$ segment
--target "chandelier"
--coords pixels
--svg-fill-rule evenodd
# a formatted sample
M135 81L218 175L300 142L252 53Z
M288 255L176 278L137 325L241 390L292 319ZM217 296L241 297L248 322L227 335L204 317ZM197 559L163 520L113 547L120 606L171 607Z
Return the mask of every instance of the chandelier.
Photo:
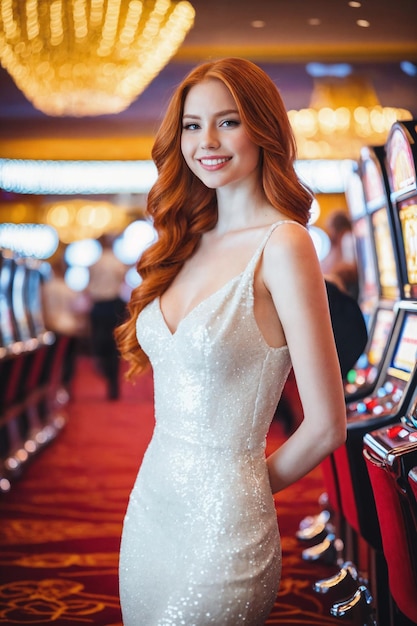
M288 111L289 118L296 140L299 159L358 159L362 146L383 145L386 141L391 127L395 121L412 119L412 113L405 109L390 107L382 107L374 89L367 79L356 75L343 78L333 78L316 79L308 108Z
M190 3L184 0L0 0L0 62L12 77L18 87L37 109L51 116L89 116L121 112L129 106L168 62L178 49L194 21L195 12Z

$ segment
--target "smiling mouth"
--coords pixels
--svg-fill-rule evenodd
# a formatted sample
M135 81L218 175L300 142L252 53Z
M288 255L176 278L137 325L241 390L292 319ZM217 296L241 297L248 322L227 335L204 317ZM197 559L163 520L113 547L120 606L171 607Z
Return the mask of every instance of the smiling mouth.
M200 159L200 163L204 166L215 166L220 165L227 162L232 159L230 158L232 157L229 157L225 158L204 158Z

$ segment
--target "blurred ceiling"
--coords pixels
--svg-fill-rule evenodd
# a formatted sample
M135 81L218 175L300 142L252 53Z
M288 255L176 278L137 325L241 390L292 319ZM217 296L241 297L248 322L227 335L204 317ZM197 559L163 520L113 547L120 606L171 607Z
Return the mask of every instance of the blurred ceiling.
M355 75L366 78L374 88L381 105L407 108L417 118L417 77L408 75L401 70L401 61L417 64L417 0L364 0L352 3L347 0L190 0L196 11L195 23L176 56L127 110L119 114L84 118L65 118L49 117L34 108L17 88L5 70L0 67L0 158L136 159L149 158L152 139L174 87L194 65L207 59L225 56L244 56L260 64L276 82L288 109L299 109L309 106L314 80L306 69L306 64L316 62L331 64L342 62L351 64Z

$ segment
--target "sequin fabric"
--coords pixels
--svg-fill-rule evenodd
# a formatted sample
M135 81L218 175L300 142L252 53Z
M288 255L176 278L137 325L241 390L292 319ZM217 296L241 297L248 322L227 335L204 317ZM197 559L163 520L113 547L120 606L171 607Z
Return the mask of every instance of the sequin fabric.
M281 552L278 525L265 462L265 442L268 429L291 366L288 347L272 348L267 345L254 319L254 272L268 238L281 221L272 225L244 271L198 305L183 319L174 333L169 332L157 298L141 312L137 322L138 339L152 362L155 387L155 429L130 497L123 528L120 559L120 595L124 626L259 626L263 625L275 601L281 572Z

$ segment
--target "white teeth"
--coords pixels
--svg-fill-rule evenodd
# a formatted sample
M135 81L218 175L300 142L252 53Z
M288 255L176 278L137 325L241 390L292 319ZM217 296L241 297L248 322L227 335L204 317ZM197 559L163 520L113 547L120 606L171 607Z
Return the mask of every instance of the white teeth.
M213 166L221 164L226 162L230 159L226 158L222 158L214 159L216 158L211 158L209 159L201 159L201 163L204 165L209 166Z

